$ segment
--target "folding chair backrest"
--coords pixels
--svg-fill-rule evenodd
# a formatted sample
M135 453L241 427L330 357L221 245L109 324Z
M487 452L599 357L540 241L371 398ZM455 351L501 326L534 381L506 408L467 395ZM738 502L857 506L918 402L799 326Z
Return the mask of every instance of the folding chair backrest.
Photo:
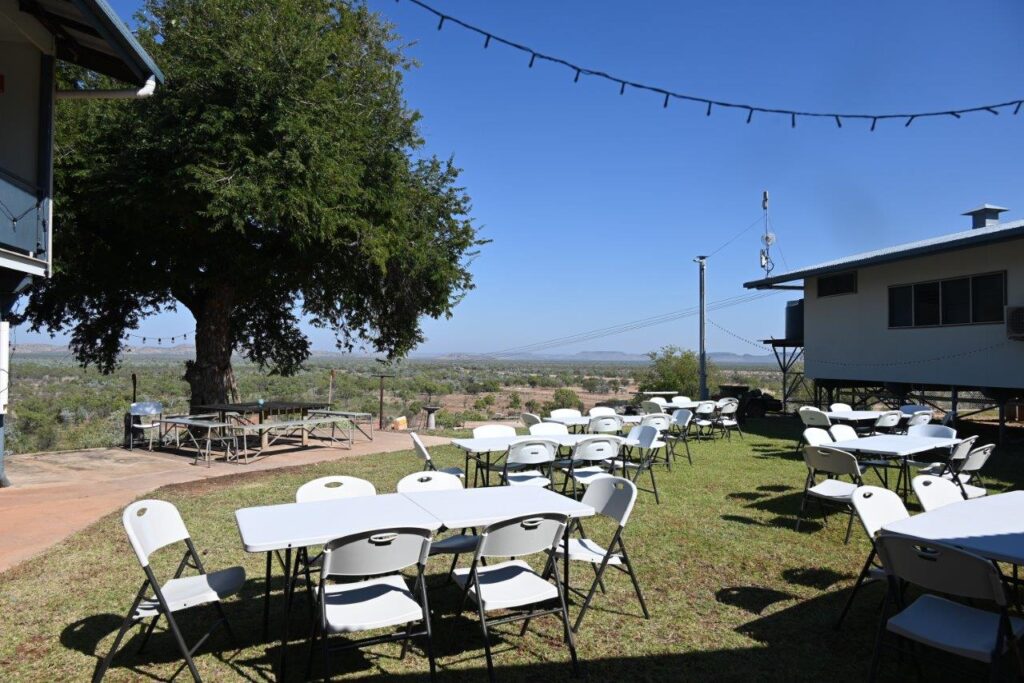
M948 464L950 469L955 472L959 472L966 461L978 437L978 435L965 438L953 447L950 453Z
M674 404L687 404L691 403L691 399L687 396L681 395L673 397L671 402Z
M926 411L916 413L912 414L907 423L908 431L911 427L928 425L931 422L932 414Z
M817 408L809 406L804 406L799 409L798 414L805 427L820 427L826 429L831 426L831 422L827 416L822 411Z
M696 413L696 417L707 417L714 414L717 408L715 402L711 401L703 401L697 406Z
M605 437L596 436L582 439L573 447L571 459L574 461L583 462L595 462L607 460L613 458L618 454L619 446L619 440Z
M296 502L301 503L337 499L370 496L376 495L376 490L372 483L359 478L341 475L334 475L315 479L299 487L296 493Z
M133 416L151 416L163 414L163 407L161 402L153 401L147 401L145 402L137 402L131 403L129 412Z
M555 459L559 446L556 442L540 439L531 439L527 441L522 441L511 444L506 455L506 462L510 465L533 465L549 463Z
M595 434L614 434L621 431L623 423L621 416L615 415L605 415L591 418L588 427L588 432Z
M397 484L396 489L398 493L409 493L421 491L456 490L464 488L458 476L446 472L428 471L412 473L402 478Z
M841 441L857 439L859 436L856 431L852 426L845 424L833 424L828 430L828 432L834 441ZM814 445L822 445L820 444L811 444ZM817 428L809 428L812 429L819 429Z
M716 407L720 409L724 408L727 405L733 403L738 403L738 399L731 397L720 398L716 403Z
M477 552L477 557L520 557L546 550L553 550L561 540L568 519L566 515L557 513L538 513L503 520L490 525L482 532Z
M672 420L671 416L662 412L661 414L653 414L647 415L642 418L641 425L646 426L652 426L660 432L666 431L671 424Z
M539 424L531 425L529 429L530 434L535 436L552 435L568 435L569 431L567 426L563 424L547 422L548 423L543 422Z
M816 427L810 427L803 430L803 439L806 444L810 446L825 446L834 441L829 432L824 429Z
M650 449L653 447L659 436L659 430L655 427L651 425L641 425L638 429L636 435L639 447L642 449Z
M530 413L521 413L521 420L525 426L529 427L541 423L542 419L538 415Z
M622 477L611 477L593 481L583 495L582 503L590 506L600 515L606 516L617 521L620 527L625 526L634 506L637 496L637 489L634 483Z
M650 399L650 401L657 404L661 406L665 406L668 402L665 398L659 396L655 396Z
M900 406L898 411L904 414L911 415L915 414L915 413L924 411L931 412L931 409L927 406L922 405L918 404L905 404Z
M884 525L909 517L909 514L899 494L891 490L875 486L860 486L853 493L853 506L869 538L873 539Z
M903 414L899 411L887 411L878 417L874 424L875 428L892 428L898 426L903 416Z
M951 427L938 424L912 424L908 426L907 435L912 436L942 438L956 438L956 430Z
M917 475L912 481L912 487L921 505L926 512L934 510L949 504L963 502L964 498L958 485L952 481L941 477L930 475Z
M563 409L555 409L550 412L550 417L555 418L562 418L581 417L582 413L578 410L574 409L561 408Z
M680 431L685 431L688 427L693 418L693 411L686 409L679 409L672 413L671 422L671 426Z
M900 578L930 591L976 600L992 601L1001 607L1007 606L1007 595L998 569L994 563L982 557L945 544L892 534L883 533L876 538L876 547L887 574Z
M738 402L734 401L730 401L730 402L723 404L720 409L720 416L724 417L728 417L732 416L736 414L738 410Z
M804 446L804 460L809 469L819 474L840 475L848 475L857 480L860 476L860 470L857 460L852 454L838 449L824 447Z
M515 428L509 425L489 424L474 428L472 432L474 438L488 438L516 436Z
M994 451L995 444L987 444L970 451L964 463L960 468L959 473L976 473L982 469Z
M847 412L852 411L852 407L848 404L844 403L832 403L829 408L829 412Z
M415 452L428 466L432 461L431 455L426 447L422 442L419 436L415 432L410 432L410 436L412 440Z
M165 501L149 499L135 502L125 508L122 518L124 528L134 551L141 565L147 567L152 553L164 547L189 538L189 534L177 509L173 504Z
M649 401L641 401L641 409L644 414L659 414L664 412L664 406L656 402L647 400Z
M331 541L324 546L322 575L326 578L333 577L364 577L392 573L416 564L426 563L432 532L427 528L401 527L383 529L345 536Z
M615 409L610 407L604 406L596 406L588 410L588 415L592 417L596 416L613 415L616 415Z

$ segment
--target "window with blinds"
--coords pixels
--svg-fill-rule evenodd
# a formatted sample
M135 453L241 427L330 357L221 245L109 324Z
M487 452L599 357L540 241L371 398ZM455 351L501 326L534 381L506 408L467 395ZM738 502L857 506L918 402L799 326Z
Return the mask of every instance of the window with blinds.
M1004 308L1006 304L1006 272L999 272L937 281L891 286L888 293L888 323L890 328L949 326L975 324L1002 323L1004 319Z

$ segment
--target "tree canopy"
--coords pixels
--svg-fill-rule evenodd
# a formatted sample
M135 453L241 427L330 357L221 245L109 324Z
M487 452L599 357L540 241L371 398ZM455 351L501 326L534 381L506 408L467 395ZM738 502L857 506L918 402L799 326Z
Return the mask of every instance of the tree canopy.
M695 397L699 396L699 359L696 352L669 345L648 353L650 364L638 372L636 377L639 391L674 391L684 395ZM707 367L709 387L717 382L717 368L708 360Z
M63 101L58 108L55 163L55 276L35 283L22 316L35 329L70 332L72 349L81 364L114 370L130 333L148 316L183 305L196 317L196 359L185 368L195 403L223 400L236 394L230 359L236 349L271 372L293 373L310 354L310 343L299 327L302 319L334 331L340 349L361 346L391 358L401 357L423 340L421 317L444 317L473 285L468 263L480 241L468 215L471 206L452 161L422 155L417 114L403 101L402 74L412 66L397 47L391 28L360 4L331 0L149 0L138 16L140 40L168 77L151 98L135 101ZM59 74L64 87L111 87L105 79L70 69Z

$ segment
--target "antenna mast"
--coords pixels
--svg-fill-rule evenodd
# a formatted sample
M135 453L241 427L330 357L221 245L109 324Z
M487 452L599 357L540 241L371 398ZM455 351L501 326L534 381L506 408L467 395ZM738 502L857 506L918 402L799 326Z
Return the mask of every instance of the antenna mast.
M761 239L763 247L760 251L760 266L764 271L767 277L774 268L774 264L771 258L770 251L771 245L775 243L776 237L774 233L770 231L769 208L769 194L767 190L764 190L762 196L762 205L764 225L764 233Z

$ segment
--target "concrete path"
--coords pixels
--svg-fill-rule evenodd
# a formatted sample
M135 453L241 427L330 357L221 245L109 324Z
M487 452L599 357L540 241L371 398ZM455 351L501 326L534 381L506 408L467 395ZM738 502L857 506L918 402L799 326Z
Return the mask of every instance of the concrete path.
M106 449L46 454L11 455L6 458L6 471L14 486L0 490L0 572L45 550L68 536L147 493L165 485L208 479L247 472L270 470L376 453L411 450L411 440L406 432L375 432L373 442L358 437L352 449L314 446L304 449L287 446L272 449L269 456L245 465L215 461L209 469L203 464L193 467L191 457L171 453L140 450ZM447 444L451 441L446 438L423 436L427 446Z

